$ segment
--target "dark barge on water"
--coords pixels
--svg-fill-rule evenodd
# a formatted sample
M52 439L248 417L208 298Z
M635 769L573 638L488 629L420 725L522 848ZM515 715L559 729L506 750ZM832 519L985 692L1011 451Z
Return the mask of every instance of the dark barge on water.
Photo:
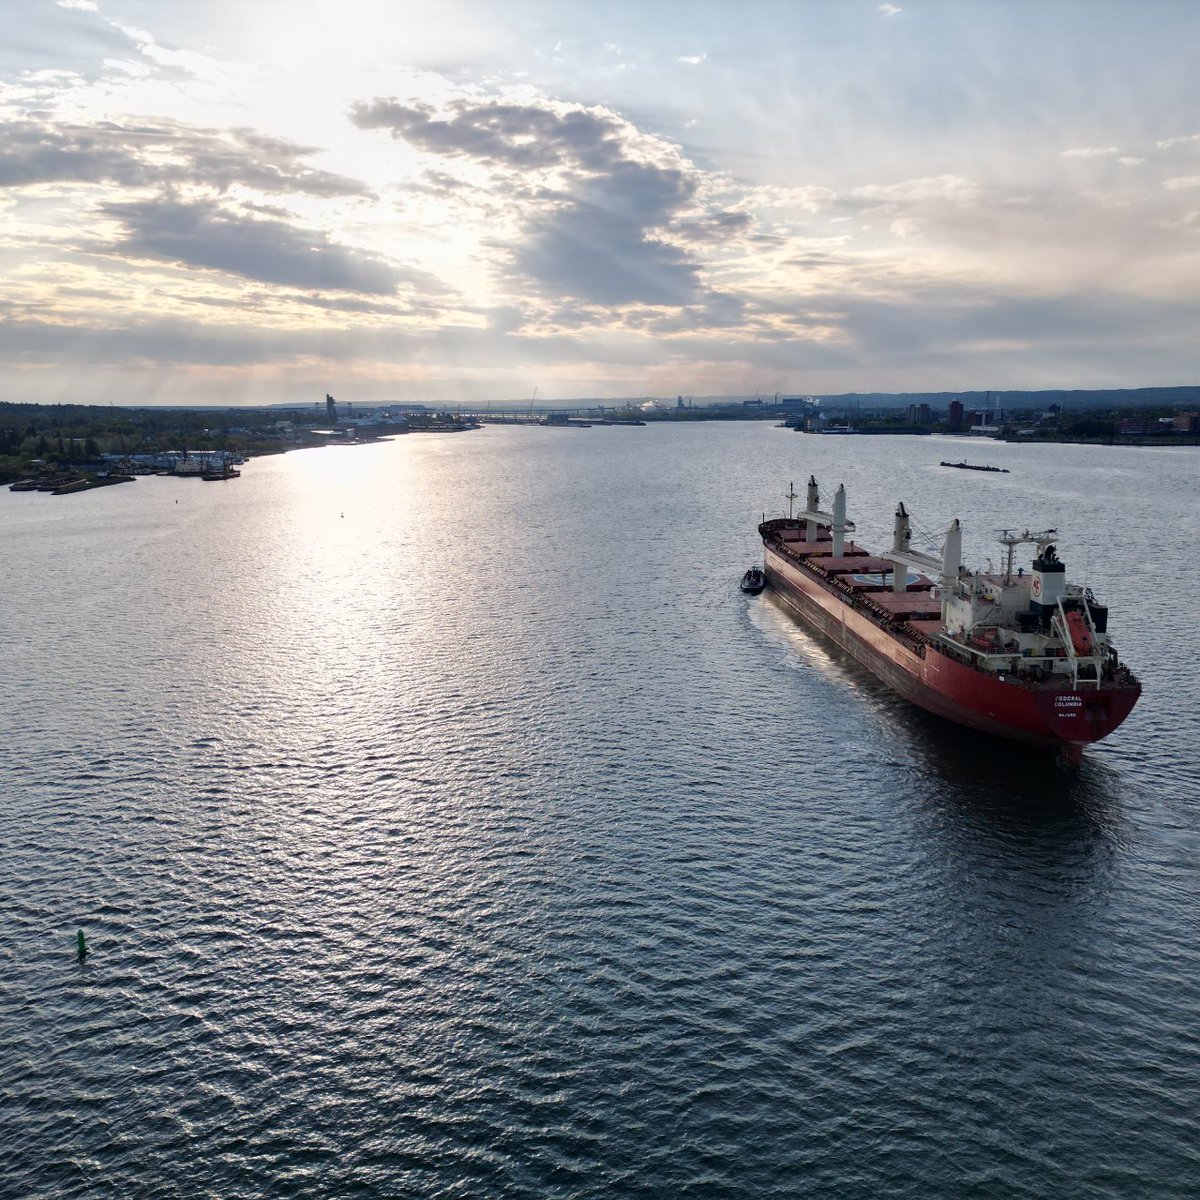
M965 461L955 463L942 460L940 465L944 467L985 472L1000 473L1010 473L1008 469L989 465L984 465L970 464Z

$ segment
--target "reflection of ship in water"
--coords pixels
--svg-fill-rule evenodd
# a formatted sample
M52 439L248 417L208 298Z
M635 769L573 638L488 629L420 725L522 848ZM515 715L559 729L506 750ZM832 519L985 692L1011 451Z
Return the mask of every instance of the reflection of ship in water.
M820 512L818 484L809 478L806 509L795 516L765 520L761 526L767 580L799 617L826 635L906 699L942 717L983 732L1059 749L1068 762L1079 763L1083 746L1107 736L1129 715L1141 692L1140 684L1120 661L1107 633L1108 611L1088 589L1066 583L1065 569L1056 552L1057 531L1002 535L1008 562L1002 575L968 572L961 564L961 526L955 520L947 530L941 558L912 551L909 515L902 503L896 511L892 548L877 558L845 536L855 528L847 518L845 488L838 488L831 513ZM1013 570L1013 552L1022 543L1037 547L1030 574Z
M924 813L931 821L930 837L944 836L951 830L954 847L961 852L968 843L981 845L980 855L993 859L999 846L1012 846L1018 855L1054 856L1064 839L1097 847L1113 824L1120 819L1122 794L1129 788L1129 778L1118 773L1102 755L1088 754L1079 770L1056 768L1041 747L1000 738L949 722L906 700L843 648L802 621L797 621L794 609L777 591L766 591L772 602L754 610L752 621L783 644L811 673L803 701L808 712L830 703L827 688L834 687L844 694L826 719L845 729L845 702L865 705L867 720L857 752L875 758L869 749L904 762L895 777L896 799L907 811Z

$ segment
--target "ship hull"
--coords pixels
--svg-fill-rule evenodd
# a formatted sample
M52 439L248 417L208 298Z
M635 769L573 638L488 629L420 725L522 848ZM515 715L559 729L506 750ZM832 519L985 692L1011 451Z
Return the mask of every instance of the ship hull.
M904 698L939 716L975 730L1050 748L1061 749L1069 761L1078 761L1081 747L1109 735L1129 714L1141 693L1137 686L1086 688L1028 686L1009 677L976 669L939 652L932 644L921 646L901 640L825 588L821 581L767 545L764 554L767 577L773 589L798 617L830 639Z

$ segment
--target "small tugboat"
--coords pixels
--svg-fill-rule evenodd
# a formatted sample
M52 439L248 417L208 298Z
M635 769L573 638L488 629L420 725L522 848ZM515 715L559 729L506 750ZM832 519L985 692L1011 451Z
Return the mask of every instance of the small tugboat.
M766 576L763 570L756 565L749 568L743 575L739 586L743 593L754 595L761 593L766 585Z

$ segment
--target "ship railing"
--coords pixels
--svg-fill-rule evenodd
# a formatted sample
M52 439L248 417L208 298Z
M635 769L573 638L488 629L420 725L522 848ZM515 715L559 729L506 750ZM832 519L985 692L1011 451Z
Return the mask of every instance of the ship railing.
M1066 650L1059 654L1027 655L1022 653L986 651L963 643L946 634L941 634L935 640L942 651L962 664L989 675L1005 671L1012 673L1018 681L1030 686L1070 687L1077 690L1081 682L1098 688L1103 684L1116 682L1137 685L1130 673L1127 682L1115 669L1107 674L1102 663L1092 658L1078 659L1078 665L1086 672L1081 677L1077 667L1071 665Z
M801 515L794 517L782 517L767 519L762 522L759 527L760 536L764 537L781 533L785 530L796 530L801 528L807 523Z
M1037 660L1009 652L1005 653L987 652L968 646L943 635L937 639L940 649L961 664L986 675L993 676L1003 672L1012 674L1016 681L1029 685L1046 681L1033 673L1038 670L1036 664L1040 661L1055 661L1051 660ZM1049 677L1051 671L1044 671L1044 676Z

